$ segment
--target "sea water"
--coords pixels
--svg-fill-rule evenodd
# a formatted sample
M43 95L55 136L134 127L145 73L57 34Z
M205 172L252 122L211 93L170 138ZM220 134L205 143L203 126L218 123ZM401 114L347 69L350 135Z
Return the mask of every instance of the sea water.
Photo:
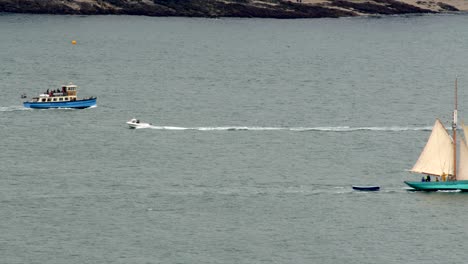
M430 193L408 192L403 180L418 180L420 176L407 173L423 148L436 117L449 127L454 98L454 79L458 78L460 118L468 114L467 15L439 15L287 20L265 19L243 19L163 18L128 16L62 16L1 14L0 19L0 216L0 263L401 263L465 263L467 256L464 244L468 239L467 204L468 196L462 193ZM26 92L29 98L71 82L79 86L78 96L97 96L97 107L83 110L34 110L22 108L21 94ZM152 124L146 129L129 129L125 122L133 117ZM359 192L351 190L352 185L381 185L381 192Z

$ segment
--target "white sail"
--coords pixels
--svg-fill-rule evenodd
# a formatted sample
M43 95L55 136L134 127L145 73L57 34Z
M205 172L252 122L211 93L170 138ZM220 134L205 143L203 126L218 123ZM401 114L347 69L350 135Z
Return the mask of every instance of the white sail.
M466 126L463 122L462 124L462 126L464 134L464 139L460 139L459 159L458 164L459 164L457 174L457 180L468 180L468 147L466 143L467 138L468 134L468 126Z
M468 180L468 148L466 144L465 140L460 140L460 155L459 160L458 162L459 166L456 177L457 180Z
M411 170L411 172L434 175L453 175L454 168L453 153L453 148L452 139L441 122L437 119L432 130L432 132L425 147L416 163Z

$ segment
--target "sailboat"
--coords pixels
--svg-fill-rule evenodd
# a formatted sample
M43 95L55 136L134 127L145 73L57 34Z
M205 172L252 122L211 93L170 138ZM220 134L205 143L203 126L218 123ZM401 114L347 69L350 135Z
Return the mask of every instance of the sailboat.
M462 125L465 137L465 140L461 138L459 144L457 144L457 121L458 117L457 103L457 80L455 80L455 105L453 113L452 126L452 137L448 132L440 120L436 119L430 136L422 152L410 172L425 175L429 180L431 176L435 176L435 181L405 181L406 184L415 190L422 191L455 190L468 191L468 149L466 141L468 134L468 126ZM457 145L459 149L457 152Z

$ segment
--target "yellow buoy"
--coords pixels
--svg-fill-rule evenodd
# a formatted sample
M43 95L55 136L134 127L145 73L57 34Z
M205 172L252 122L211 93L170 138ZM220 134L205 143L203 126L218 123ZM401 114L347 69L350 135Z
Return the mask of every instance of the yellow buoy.
M77 43L76 40L72 40L71 43L74 45Z

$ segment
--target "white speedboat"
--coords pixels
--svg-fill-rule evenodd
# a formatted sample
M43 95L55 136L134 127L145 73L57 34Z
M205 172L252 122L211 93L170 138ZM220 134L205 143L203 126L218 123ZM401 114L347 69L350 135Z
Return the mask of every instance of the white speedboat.
M138 119L133 118L133 119L130 120L126 122L129 126L131 128L137 129L138 128L147 128L151 126L151 124L150 123L146 123L142 122Z

